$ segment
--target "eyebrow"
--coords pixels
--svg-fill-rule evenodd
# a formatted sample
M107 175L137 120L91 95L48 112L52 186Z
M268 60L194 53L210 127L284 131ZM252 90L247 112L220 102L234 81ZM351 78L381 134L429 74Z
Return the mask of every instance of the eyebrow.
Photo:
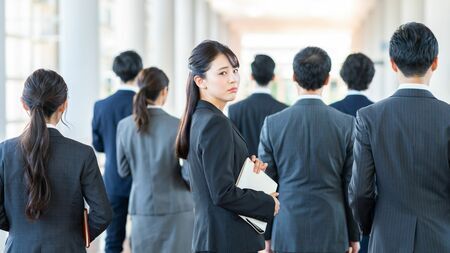
M228 69L228 66L225 66L220 68L216 71L222 71L220 70Z

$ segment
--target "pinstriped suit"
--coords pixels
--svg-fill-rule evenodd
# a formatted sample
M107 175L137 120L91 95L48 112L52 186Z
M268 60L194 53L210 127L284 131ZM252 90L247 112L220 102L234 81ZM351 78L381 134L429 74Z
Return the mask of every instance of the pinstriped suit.
M365 234L371 233L368 252L381 253L392 253L450 252L450 107L447 103L437 100L428 90L410 89L399 89L393 96L375 104L359 110L356 125L354 151L355 160L349 192L350 204L360 226Z

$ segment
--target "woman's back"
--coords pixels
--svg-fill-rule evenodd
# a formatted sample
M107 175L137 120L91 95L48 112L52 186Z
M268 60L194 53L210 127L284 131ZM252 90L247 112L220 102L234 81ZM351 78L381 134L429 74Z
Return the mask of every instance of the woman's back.
M0 145L0 189L3 199L1 209L6 216L1 215L1 228L10 232L5 248L5 252L85 252L82 225L83 219L84 197L90 206L89 221L89 228L91 240L95 239L108 225L112 214L94 152L90 147L64 137L55 129L49 128L49 141L48 162L45 168L50 187L50 202L38 219L32 220L28 218L25 212L28 198L25 175L25 166L19 138L8 140Z
M170 115L159 108L149 108L148 112L150 120L145 132L141 133L137 130L136 125L131 116L121 121L118 126L117 139L117 153L119 164L119 173L123 176L127 175L131 173L133 179L132 188L130 196L130 205L129 210L130 214L143 215L152 215L176 213L193 210L192 197L181 175L181 168L175 152L175 140L179 123L178 119Z

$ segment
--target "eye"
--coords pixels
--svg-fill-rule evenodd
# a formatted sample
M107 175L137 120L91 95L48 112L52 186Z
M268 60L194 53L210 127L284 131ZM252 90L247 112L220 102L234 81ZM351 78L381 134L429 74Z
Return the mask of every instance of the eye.
M218 74L223 76L228 74L227 73L226 71L225 71L223 71Z
M233 68L233 73L238 73L239 71L238 67L237 69L236 67L234 70Z

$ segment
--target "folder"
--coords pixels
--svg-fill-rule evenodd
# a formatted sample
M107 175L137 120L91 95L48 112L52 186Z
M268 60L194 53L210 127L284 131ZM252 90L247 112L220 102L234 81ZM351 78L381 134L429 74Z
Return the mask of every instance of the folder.
M237 180L236 186L242 189L251 189L257 191L262 191L269 194L276 192L278 185L275 181L270 178L266 173L262 172L258 174L253 172L254 164L248 157L244 163L241 170L240 174ZM256 232L263 235L267 227L267 223L254 218L247 217L242 215L239 215L242 219L248 223Z
M89 232L88 217L88 212L87 208L84 208L83 215L83 236L85 243L85 247L88 248L90 247L90 236Z

